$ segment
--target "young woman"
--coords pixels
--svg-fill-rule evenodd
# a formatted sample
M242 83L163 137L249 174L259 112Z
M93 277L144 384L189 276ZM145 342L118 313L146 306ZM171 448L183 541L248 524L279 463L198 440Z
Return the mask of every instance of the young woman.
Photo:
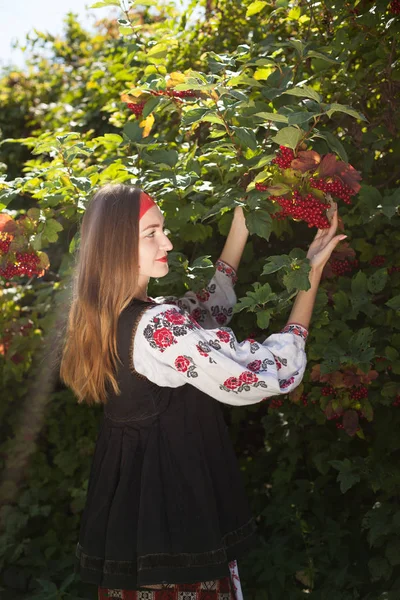
M149 298L147 289L150 278L161 278L169 272L168 253L173 247L165 231L162 211L148 195L138 188L120 184L104 186L92 197L82 221L80 246L73 281L73 289L59 376L73 390L79 402L103 403L104 411L93 458L76 551L76 570L82 580L98 585L98 599L147 600L242 600L237 562L257 541L255 520L251 514L237 462L219 403L242 406L258 403L270 397L292 391L301 381L306 367L305 341L322 270L341 236L335 236L338 215L335 206L329 230L318 230L307 254L311 264L310 290L298 292L286 327L259 343L251 339L239 342L228 325L236 299L234 288L236 273L248 235L242 208L235 208L232 225L213 277L201 293L188 292L182 297Z

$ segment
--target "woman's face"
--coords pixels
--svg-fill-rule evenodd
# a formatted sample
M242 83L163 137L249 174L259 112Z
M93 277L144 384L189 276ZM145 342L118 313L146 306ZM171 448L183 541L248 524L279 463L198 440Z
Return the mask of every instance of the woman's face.
M164 218L162 213L158 206L154 206L146 211L139 222L139 275L140 279L153 277L154 278L162 277L168 273L169 269L167 258L167 252L172 250L173 246L166 234L164 227Z

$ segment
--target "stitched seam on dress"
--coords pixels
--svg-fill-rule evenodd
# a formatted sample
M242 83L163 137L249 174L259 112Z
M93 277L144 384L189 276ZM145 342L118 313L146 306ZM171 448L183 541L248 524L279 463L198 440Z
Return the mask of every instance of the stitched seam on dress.
M180 568L188 568L197 566L202 567L210 564L218 564L227 561L225 548L219 548L212 551L200 553L184 553L172 555L166 553L146 555L139 557L137 561L117 561L104 559L99 557L95 557L85 554L82 547L78 541L76 549L76 556L79 560L80 565L84 568L111 574L133 574L137 571L144 571L153 568L165 567ZM225 535L223 539L236 538L235 543L243 541L253 534L256 530L256 524L253 517L248 522L238 529ZM144 561L146 563L153 563L148 566L137 566L137 562L140 564ZM164 564L160 561L160 557L164 557ZM220 555L221 560L214 560ZM188 557L193 558L189 564ZM208 559L205 557L209 557L209 562L203 562ZM175 564L180 561L182 564ZM249 528L250 526L250 531L246 532ZM98 563L96 566L92 563Z
M129 350L129 368L131 372L141 379L149 381L147 377L137 372L134 367L133 355L134 345L134 341L136 332L139 322L140 318L144 312L156 305L156 302L147 306L143 307L136 319L134 323L133 328L131 334L131 338Z

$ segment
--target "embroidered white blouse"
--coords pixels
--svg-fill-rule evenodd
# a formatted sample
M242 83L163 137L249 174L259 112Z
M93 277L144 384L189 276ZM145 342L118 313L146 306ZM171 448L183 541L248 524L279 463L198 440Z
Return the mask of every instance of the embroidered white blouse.
M236 271L220 259L216 261L216 271L207 286L198 293L188 291L180 298L170 296L151 299L155 303L142 313L137 325L133 348L133 364L136 371L158 385L173 388L189 383L221 402L237 406L258 403L272 396L288 393L298 386L303 377L307 361L305 346L309 331L298 323L289 323L278 333L271 334L261 344L249 338L239 343L232 329L225 326L232 318L232 310L237 300L233 285L237 282Z

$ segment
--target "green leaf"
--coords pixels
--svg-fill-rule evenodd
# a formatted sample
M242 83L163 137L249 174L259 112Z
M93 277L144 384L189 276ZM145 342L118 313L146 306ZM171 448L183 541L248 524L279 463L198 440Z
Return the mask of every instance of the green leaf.
M308 122L309 121L315 117L319 113L312 113L305 111L299 111L291 113L287 117L289 125L301 125Z
M330 149L338 155L344 162L348 162L348 157L346 152L342 144L335 135L329 132L315 132L312 137L322 138L326 141Z
M388 274L386 268L382 268L374 272L372 276L369 277L367 282L368 290L372 293L376 293L380 292L384 289L388 279Z
M43 240L47 240L47 241L52 243L58 241L58 232L63 230L62 226L59 222L54 219L48 219L45 224L44 229L41 235Z
M148 100L147 100L143 108L142 115L143 119L144 119L150 114L151 114L161 101L161 97L159 96L153 96Z
M269 239L272 227L272 220L270 215L266 210L259 210L251 211L246 217L246 224L248 229L251 234L255 234L268 240Z
M275 158L276 155L274 154L268 154L270 155L263 156L257 163L257 164L249 168L249 171L258 169L266 165L271 163L271 160Z
M111 133L105 133L104 136L105 139L111 142L113 142L119 144L123 142L123 138L119 134Z
M385 305L390 306L388 307L394 310L400 310L400 295L396 295L398 296L395 296L385 303Z
M267 275L276 272L281 269L285 267L289 267L292 261L292 259L287 255L276 255L268 257L267 262L264 266L262 273L262 275Z
M348 106L335 103L326 106L325 112L330 119L335 112L339 112L347 114L354 117L354 118L362 120L367 121L366 117L352 108Z
M181 123L184 128L195 123L203 120L202 118L211 111L207 108L194 108L189 110L183 115Z
M290 148L294 150L302 137L303 131L295 127L285 127L278 132L272 139L276 143Z
M249 148L253 150L257 150L257 140L255 134L251 129L244 127L239 127L231 126L234 133L234 136L238 141L241 147L245 148Z
M270 321L271 317L271 311L267 310L262 310L264 311L258 311L256 314L257 326L261 329L267 329L269 326Z
M154 58L163 58L167 55L168 51L172 48L165 42L161 42L156 44L150 48L147 52L147 57Z
M290 269L283 275L283 282L288 292L295 290L308 290L311 286L308 273L303 269L294 270Z
M179 156L178 152L174 149L169 150L159 149L161 150L145 151L142 152L142 158L148 160L157 164L164 164L172 168L177 164Z
M143 132L139 125L139 123L136 119L135 121L128 121L123 128L123 132L128 139L133 142L143 142Z
M207 122L209 122L219 124L225 126L225 124L223 118L218 114L214 112L209 112L200 120Z
M383 214L389 219L398 214L400 203L400 187L391 194L383 197L382 202L382 207L381 209Z
M282 93L286 94L299 97L303 97L315 100L317 103L321 103L321 98L319 94L313 89L308 86L304 86L300 87L296 87L288 90Z
M332 64L338 64L343 61L341 61L336 58L331 57L321 52L315 51L310 49L307 53L307 58L317 58L325 61Z
M246 17L249 17L259 13L268 4L266 1L260 0L256 0L250 4L247 9L246 13Z
M343 494L361 480L359 471L353 465L347 458L342 461L336 460L327 461L339 472L337 480L340 484L340 489Z
M250 116L255 117L256 117L264 119L266 121L275 122L288 123L288 117L279 113L260 112Z
M120 7L120 0L100 0L97 2L88 7L91 8L100 8L110 6L115 6Z

